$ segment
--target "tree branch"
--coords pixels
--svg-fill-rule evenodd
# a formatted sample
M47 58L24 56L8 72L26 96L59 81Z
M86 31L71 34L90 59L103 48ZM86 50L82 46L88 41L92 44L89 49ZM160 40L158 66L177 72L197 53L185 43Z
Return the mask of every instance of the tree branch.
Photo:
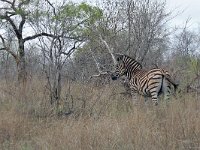
M6 46L5 40L4 39L2 35L0 35L0 38L4 47L2 48L0 48L0 50L4 50L11 54L14 58L17 64L19 63L19 59L17 55L17 54L10 50L10 48Z
M77 40L74 44L74 46L69 50L67 51L69 52L63 52L61 53L69 57L74 51L76 48L76 43L78 42ZM80 44L77 46L78 47Z
M7 49L4 47L2 48L0 48L0 51L5 50Z
M5 2L11 5L13 5L13 2L11 2L7 0L2 0L0 1Z
M114 64L117 64L117 62L113 53L113 49L110 48L107 42L103 39L101 35L99 37L100 39L105 45L107 49L111 55L111 56L113 60Z
M25 14L21 15L22 19L19 26L19 32L22 33L23 27L25 23L26 19L25 15L23 15Z
M12 19L10 17L16 14L11 14L11 16L6 15L10 12L6 12L6 14L4 15L0 15L1 18L7 20L11 25L12 26L15 33L18 39L21 39L22 38L22 34L20 33Z
M22 2L18 4L18 8L20 8L21 10L22 5L25 5L29 3L31 1L29 0L23 0Z
M41 32L43 33L36 34L32 36L27 36L29 37L24 38L24 42L29 41L27 40L32 40L38 37L44 36L48 37L57 38L55 37L59 38L61 36L56 36L52 34L47 34L49 33Z
M16 11L15 2L15 0L11 1L13 2L6 0L0 0L3 2L10 4L12 9Z
M54 38L61 38L59 37L70 39L79 41L83 41L83 39L79 39L82 37L73 37L60 35L56 35L43 32L38 34L37 34L30 36L29 36L25 38L24 37L24 42L29 41L27 40L32 40L38 37L44 36Z
M16 35L18 39L22 39L22 32L23 26L25 23L26 19L25 15L26 16L24 13L20 14L19 14L22 18L22 19L19 25L19 30L17 27L14 22L11 18L12 16L17 15L19 15L15 12L17 12L17 10L15 6L15 0L11 1L13 2L6 0L0 0L11 5L11 9L12 8L14 12L10 11L6 11L5 14L6 15L0 15L0 17L6 20L10 23L13 28ZM22 5L26 4L30 2L30 0L26 0L21 2L18 4L18 9L21 9Z
M44 0L52 7L54 15L56 16L56 10L52 3L48 0Z

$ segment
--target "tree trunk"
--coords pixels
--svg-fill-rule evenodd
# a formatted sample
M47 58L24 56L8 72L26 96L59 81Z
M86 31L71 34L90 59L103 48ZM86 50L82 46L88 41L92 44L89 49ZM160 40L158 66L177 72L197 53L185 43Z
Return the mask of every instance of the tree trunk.
M50 103L53 104L54 104L55 102L57 109L60 103L61 95L61 70L62 68L59 63L58 66L53 66L52 68L53 70L52 75L53 79L53 83L51 84L49 79L49 84L50 84L49 86L53 88L51 88Z
M27 78L26 67L25 61L25 57L24 56L20 58L19 63L17 67L18 75L18 79L19 83L24 83L22 84L26 83Z
M56 91L55 89L56 95L57 100L56 98L56 100L57 110L60 104L61 96L61 70L57 70L59 71L56 73L56 83L55 87Z
M19 48L18 53L19 51L19 55L18 59L19 58L17 66L18 76L18 81L21 85L21 83L26 84L27 78L26 65L25 54L24 47L24 43L21 39L19 43Z

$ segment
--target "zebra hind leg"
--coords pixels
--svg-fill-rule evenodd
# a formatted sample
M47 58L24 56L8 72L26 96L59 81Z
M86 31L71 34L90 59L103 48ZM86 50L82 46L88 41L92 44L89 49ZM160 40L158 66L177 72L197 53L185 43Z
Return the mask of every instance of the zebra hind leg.
M158 104L158 94L156 92L153 96L152 94L152 101L156 107Z
M168 106L171 95L171 86L172 86L170 82L165 78L164 77L162 84L161 91L160 92L162 93L159 93L163 95L164 103Z
M152 101L156 107L158 104L158 89L156 88L154 88L150 90ZM159 89L160 89L160 88L159 87Z
M171 92L171 85L169 81L165 80L164 85L163 83L163 87L164 101L167 103L169 103Z

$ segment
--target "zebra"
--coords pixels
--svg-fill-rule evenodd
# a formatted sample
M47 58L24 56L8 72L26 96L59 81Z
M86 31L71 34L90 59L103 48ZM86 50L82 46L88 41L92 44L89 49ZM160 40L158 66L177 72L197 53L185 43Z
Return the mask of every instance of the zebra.
M127 77L131 91L132 98L134 95L135 97L135 92L136 92L145 97L151 97L154 104L154 105L158 105L158 96L163 93L165 98L163 99L168 100L171 94L173 87L175 91L179 85L173 81L168 71L164 70L165 69L158 68L152 69L147 71L147 70L142 69L142 65L134 59L126 55L120 54L115 54L116 59L116 63L115 70L111 75L112 80L116 80L120 77L124 75Z

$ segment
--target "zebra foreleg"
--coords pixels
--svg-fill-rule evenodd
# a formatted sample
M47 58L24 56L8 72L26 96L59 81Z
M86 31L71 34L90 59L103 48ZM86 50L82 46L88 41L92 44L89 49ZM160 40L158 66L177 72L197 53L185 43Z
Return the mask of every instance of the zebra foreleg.
M137 91L136 91L133 89L131 89L131 93L133 104L134 105L139 105L139 100L137 95Z

